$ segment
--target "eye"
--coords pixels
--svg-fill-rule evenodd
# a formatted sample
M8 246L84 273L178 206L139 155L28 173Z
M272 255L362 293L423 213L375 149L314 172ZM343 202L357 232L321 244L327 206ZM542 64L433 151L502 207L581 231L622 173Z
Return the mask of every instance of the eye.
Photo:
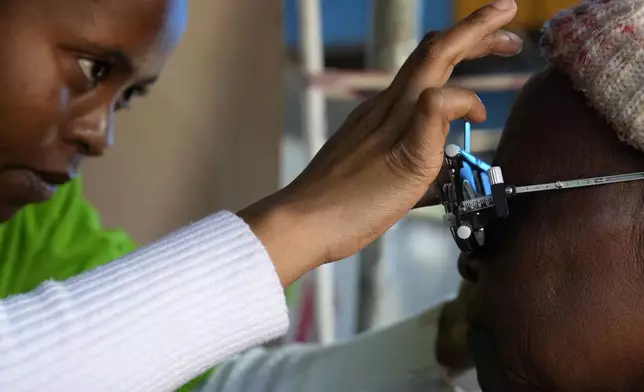
M80 69L83 74L89 83L94 87L103 81L108 78L112 70L112 65L106 62L91 59L87 58L78 58L77 62Z
M125 91L121 97L117 101L115 105L115 110L129 109L130 102L134 97L139 96L145 96L148 91L147 87L138 85L129 88Z

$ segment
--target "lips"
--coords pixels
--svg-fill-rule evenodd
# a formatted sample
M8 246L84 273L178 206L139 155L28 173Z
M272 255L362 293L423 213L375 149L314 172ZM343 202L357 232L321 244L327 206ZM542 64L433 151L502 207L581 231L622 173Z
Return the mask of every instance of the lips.
M21 175L24 179L26 186L27 196L31 202L42 202L50 199L54 195L56 188L56 186L47 182L40 176L36 172L30 171L25 171Z
M52 186L57 186L65 184L71 180L71 176L67 173L46 172L44 171L32 170L32 172L44 182Z
M59 173L28 169L30 168L11 168L2 174L8 177L9 183L5 185L8 193L13 194L12 199L17 205L42 202L49 200L55 193L57 186L61 185L67 182L71 179L70 175L66 173Z

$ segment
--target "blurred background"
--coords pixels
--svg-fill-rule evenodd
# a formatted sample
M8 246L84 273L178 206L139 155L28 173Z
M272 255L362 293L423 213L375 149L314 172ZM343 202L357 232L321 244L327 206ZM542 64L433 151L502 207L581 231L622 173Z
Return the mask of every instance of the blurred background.
M132 110L118 117L116 144L104 159L89 162L85 167L86 195L99 207L106 225L125 228L140 244L148 242L218 209L237 210L280 188L296 176L328 136L337 129L351 110L362 100L386 87L401 63L427 31L445 29L486 2L474 0L190 0L190 24L185 38L148 98L134 102ZM412 213L372 246L351 259L311 274L292 288L288 295L294 322L289 341L319 341L326 343L345 340L365 330L381 328L414 315L454 296L459 280L455 265L457 251L443 222L441 208L432 208ZM542 66L537 47L540 26L558 10L570 6L575 0L517 0L520 12L510 28L527 40L522 54L513 58L488 58L463 64L455 70L453 82L476 90L488 108L488 121L473 126L472 148L475 153L490 160L517 91L534 70ZM450 130L449 141L459 142L464 124L456 122Z

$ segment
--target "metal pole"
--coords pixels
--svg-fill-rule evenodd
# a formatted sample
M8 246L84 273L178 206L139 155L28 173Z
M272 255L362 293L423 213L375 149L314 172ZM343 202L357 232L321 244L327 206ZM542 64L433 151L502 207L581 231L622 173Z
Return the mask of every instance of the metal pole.
M418 0L372 0L372 16L371 37L367 54L369 67L380 71L395 72L401 67L418 43L420 28L420 13ZM374 321L374 316L378 305L377 272L385 255L385 239L383 235L359 254L360 263L359 284L359 311L357 323L357 332L362 332L369 329Z
M312 159L326 141L327 126L326 109L326 98L323 90L310 82L311 78L322 75L324 71L324 47L321 24L321 13L319 0L299 0L299 16L300 48L302 68L305 79L305 89L303 99L303 121L310 160ZM329 344L335 341L334 279L332 265L326 265L314 271L315 283L315 316L320 343Z
M418 0L373 0L372 28L368 61L370 67L383 71L396 72L417 45L420 31L420 10Z

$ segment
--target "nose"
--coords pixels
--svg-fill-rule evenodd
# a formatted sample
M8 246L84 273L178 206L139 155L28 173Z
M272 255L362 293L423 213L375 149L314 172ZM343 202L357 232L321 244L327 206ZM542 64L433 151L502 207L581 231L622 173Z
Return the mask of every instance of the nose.
M480 261L471 254L464 252L459 255L458 262L458 270L461 276L466 280L473 283L477 283L479 270Z
M63 138L68 143L74 144L77 149L79 154L87 156L96 157L103 155L106 149L112 145L113 141L113 110L110 108L102 108L89 113L81 117L71 120L65 127Z

